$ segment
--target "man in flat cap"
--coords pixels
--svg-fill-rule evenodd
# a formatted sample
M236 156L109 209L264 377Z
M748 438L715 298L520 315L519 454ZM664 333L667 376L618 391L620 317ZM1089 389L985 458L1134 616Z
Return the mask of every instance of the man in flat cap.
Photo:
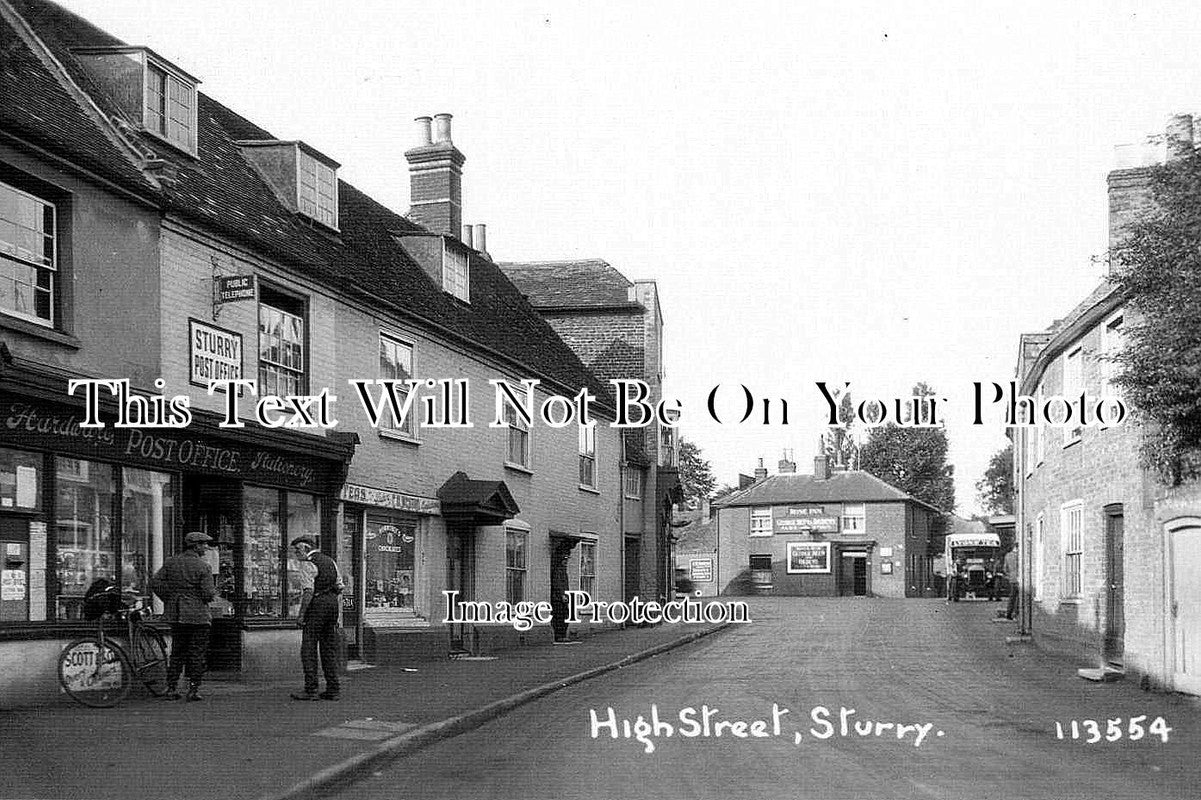
M204 671L211 625L211 616L208 604L216 595L211 569L204 556L212 540L206 533L193 531L185 534L183 551L167 560L151 579L150 590L164 602L166 619L170 623L172 636L171 651L168 669L168 699L180 698L177 686L181 674L186 671L189 682L187 701L199 701L203 699L199 692Z
M307 569L303 571L301 603L297 621L302 630L301 659L304 676L304 691L291 694L296 700L338 700L340 696L340 670L342 642L338 625L341 592L343 587L336 563L333 559L316 549L316 541L311 537L303 536L293 539L290 544L296 556ZM318 694L318 650L326 682L326 691Z

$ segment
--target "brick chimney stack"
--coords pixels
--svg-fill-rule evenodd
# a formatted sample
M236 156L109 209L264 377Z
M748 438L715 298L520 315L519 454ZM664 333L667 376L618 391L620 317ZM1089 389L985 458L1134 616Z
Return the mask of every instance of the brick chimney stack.
M1121 242L1131 225L1136 222L1153 207L1149 182L1149 168L1157 159L1144 158L1109 172L1108 180L1109 224L1109 246L1111 250ZM1194 121L1191 115L1175 115L1170 117L1165 128L1166 160L1171 162L1190 156L1194 151ZM1120 146L1119 151L1128 146Z
M827 480L830 476L830 468L828 458L824 455L815 456L814 463L814 476L816 480Z
M417 146L404 153L410 168L411 201L408 218L434 232L457 238L461 235L462 219L461 177L465 156L454 146L451 136L451 113L441 113L432 118L425 116L416 118L418 138Z
M778 463L778 473L782 474L795 473L797 464L792 459L790 454L787 450L784 452L784 456Z
M764 467L762 457L759 460L758 466L754 471L754 476L755 482L759 482L767 478L768 470Z

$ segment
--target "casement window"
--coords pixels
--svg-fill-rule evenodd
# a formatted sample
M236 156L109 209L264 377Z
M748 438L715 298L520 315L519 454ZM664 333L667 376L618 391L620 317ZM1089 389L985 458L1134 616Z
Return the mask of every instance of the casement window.
M301 300L265 286L260 286L259 299L259 395L305 395L307 386L305 361L306 337L305 303Z
M1061 542L1063 565L1061 584L1061 596L1065 598L1076 598L1080 596L1082 588L1082 555L1083 548L1082 537L1083 505L1082 500L1063 505L1061 512Z
M299 212L336 231L339 227L338 214L338 195L336 174L335 170L303 150L299 150L297 162L298 178L297 183Z
M196 154L197 108L195 84L179 75L166 69L155 61L147 59L145 71L145 82L143 123L147 130L191 154Z
M843 509L841 523L842 532L852 534L864 534L866 531L866 513L864 504L844 504Z
M519 530L506 529L506 599L511 605L525 600L525 594L524 590L527 570L527 533Z
M597 544L585 542L580 544L579 565L580 569L579 580L579 589L595 597L595 565Z
M394 389L398 407L403 407L409 395L409 390L403 382L413 378L413 346L393 336L381 333L379 339L379 375L382 380L398 381ZM394 419L389 430L410 438L416 438L416 419L418 415L417 405L415 401L404 419L400 424Z
M751 508L750 527L750 536L769 536L773 535L772 511L771 507Z
M632 466L628 466L625 471L624 490L625 496L630 499L642 499L644 488L644 475L641 469Z
M529 469L531 465L530 458L529 427L514 407L506 403L504 413L504 419L508 429L506 465Z
M1078 347L1065 356L1063 363L1063 396L1070 402L1078 398L1084 389L1083 366L1083 355L1082 348ZM1064 447L1080 440L1082 432L1082 427L1076 419L1073 425L1063 427Z
M54 204L0 181L0 312L50 327L55 324L55 314L57 263L57 210Z
M1043 588L1045 568L1045 557L1044 553L1045 541L1045 522L1044 515L1040 513L1037 517L1034 526L1033 563L1033 592L1035 600L1041 600L1043 596Z
M450 244L444 236L443 243L443 253L442 276L443 290L464 302L470 302L470 280L469 259L466 251Z
M595 424L579 425L579 486L592 489L596 489L596 451Z

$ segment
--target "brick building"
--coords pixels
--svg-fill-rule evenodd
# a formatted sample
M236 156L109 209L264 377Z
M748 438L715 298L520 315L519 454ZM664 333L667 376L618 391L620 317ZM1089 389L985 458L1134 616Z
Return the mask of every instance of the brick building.
M64 641L89 629L79 618L83 589L97 577L110 577L136 593L188 530L204 529L220 543L209 555L218 586L210 667L247 677L296 673L298 585L286 543L299 534L312 535L342 566L346 632L354 652L374 660L505 646L552 636L548 626L521 634L509 627L444 625L444 589L481 601L545 600L564 587L615 598L622 592L622 445L607 390L494 265L479 238L460 234L462 154L451 141L450 114L418 118L418 144L406 154L413 172L413 208L407 217L394 213L337 178L338 162L304 142L277 138L199 91L196 77L147 47L130 46L45 0L0 0L0 447L0 533L7 555L0 623L0 707L57 699L54 664ZM113 427L118 402L102 391L101 429L82 428L82 396L68 394L67 381L79 378L126 379L134 396L187 395L193 420L181 428ZM336 395L336 425L220 426L229 401L250 418L256 399L250 391L207 393L213 378L252 379L263 395ZM534 403L589 390L595 427L527 425L510 404L493 428L493 379L521 388L525 379L538 380ZM415 401L411 416L370 422L348 380L434 380L408 387ZM427 425L465 411L474 423L471 429ZM453 380L471 387L465 399Z
M796 473L795 462L781 460L778 473L771 476L760 466L754 484L713 503L716 512L717 568L719 592L806 596L928 597L937 595L930 544L941 512L864 471L830 471L827 458L818 456L813 475Z
M635 377L647 383L651 406L661 400L664 375L664 322L657 285L652 279L631 281L603 260L547 261L499 264L502 270L601 381ZM669 596L673 578L670 529L672 506L679 501L678 444L677 430L654 421L647 427L626 431L624 438L622 527L625 537L625 598Z
M1024 598L1022 622L1041 646L1079 658L1090 676L1127 672L1149 686L1201 693L1201 510L1201 490L1193 483L1169 489L1139 466L1140 429L1133 425L1015 428L1016 524ZM1036 405L1053 396L1121 396L1109 382L1112 366L1105 356L1121 347L1123 331L1132 322L1115 287L1104 281L1049 330L1021 336L1017 372L1021 393L1036 399ZM1108 176L1111 245L1150 203L1147 166L1117 169ZM1168 130L1168 154L1192 151L1192 119L1177 117Z

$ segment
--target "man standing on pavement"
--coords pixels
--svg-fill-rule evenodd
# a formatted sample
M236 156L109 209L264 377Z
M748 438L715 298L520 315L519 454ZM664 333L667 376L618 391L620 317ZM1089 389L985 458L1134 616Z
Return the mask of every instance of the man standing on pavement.
M291 698L299 700L338 700L340 696L340 669L342 642L338 625L342 584L335 560L317 550L314 539L304 536L295 539L290 543L296 555L307 569L302 570L302 596L297 622L302 631L301 656L305 684L303 692L293 693ZM318 695L318 650L327 689Z
M189 531L184 538L185 551L168 559L150 580L150 590L164 602L166 619L170 623L172 639L168 671L167 699L180 699L177 685L180 677L185 671L189 681L187 701L199 701L203 699L199 692L204 671L211 625L211 616L208 604L216 595L211 569L204 556L212 540L206 533Z

